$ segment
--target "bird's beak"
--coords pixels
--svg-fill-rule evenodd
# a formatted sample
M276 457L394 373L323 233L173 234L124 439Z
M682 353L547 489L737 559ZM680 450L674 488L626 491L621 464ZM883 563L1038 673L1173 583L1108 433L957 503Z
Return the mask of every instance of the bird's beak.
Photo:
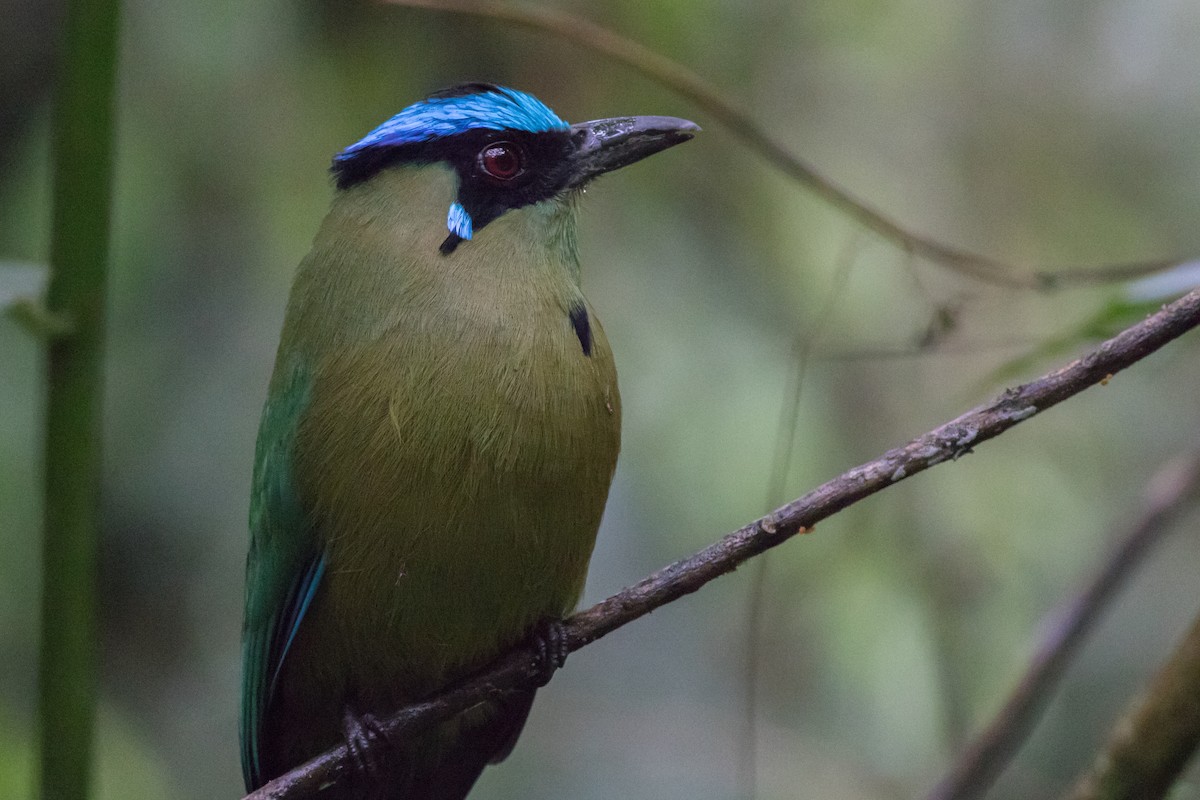
M690 121L673 117L641 116L597 120L571 125L571 137L576 146L569 186L576 187L601 174L621 168L653 154L693 138L694 133L700 130L699 126Z

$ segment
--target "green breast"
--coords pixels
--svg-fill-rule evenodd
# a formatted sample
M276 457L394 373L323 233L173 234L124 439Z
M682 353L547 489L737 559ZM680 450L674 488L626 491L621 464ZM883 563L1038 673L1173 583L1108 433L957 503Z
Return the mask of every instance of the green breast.
M583 302L574 259L573 214L569 208L532 207L508 213L448 258L437 253L439 226L423 219L401 226L387 223L395 211L350 191L334 208L296 282L277 369L302 360L312 377L310 401L296 435L293 465L297 487L329 556L321 590L289 653L280 689L285 703L325 699L337 706L351 686L363 708L387 708L416 698L492 658L542 618L563 616L579 598L619 449L620 404L612 355L601 327L589 308L590 356L569 313ZM399 170L394 180L424 181L421 188L373 187L393 198L451 193L442 176ZM417 200L402 213L436 215L449 204L438 197Z

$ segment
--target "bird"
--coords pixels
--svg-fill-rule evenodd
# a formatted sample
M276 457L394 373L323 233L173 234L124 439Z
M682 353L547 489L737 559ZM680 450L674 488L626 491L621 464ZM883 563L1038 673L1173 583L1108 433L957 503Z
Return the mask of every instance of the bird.
M400 111L333 158L334 199L293 282L255 448L246 575L240 739L244 782L248 792L341 742L348 744L356 769L321 797L392 800L462 800L485 768L509 755L529 713L536 685L490 701L403 742L387 739L384 758L367 741L383 736L377 719L469 675L515 644L552 641L553 626L578 603L618 457L621 411L614 357L602 327L581 290L577 216L582 191L593 179L692 138L699 126L675 117L632 116L569 124L531 94L489 83L468 83L438 91Z

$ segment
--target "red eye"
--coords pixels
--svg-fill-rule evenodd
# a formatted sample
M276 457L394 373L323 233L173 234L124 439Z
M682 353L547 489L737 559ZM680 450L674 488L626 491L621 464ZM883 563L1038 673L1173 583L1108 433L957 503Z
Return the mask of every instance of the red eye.
M490 177L507 182L521 174L523 168L521 154L516 145L506 142L498 142L489 145L482 150L479 157L482 168Z

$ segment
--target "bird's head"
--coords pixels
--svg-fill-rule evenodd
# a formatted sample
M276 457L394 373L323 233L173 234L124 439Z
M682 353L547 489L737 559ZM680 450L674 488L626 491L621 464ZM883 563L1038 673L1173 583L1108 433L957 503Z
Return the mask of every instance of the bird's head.
M439 249L446 255L507 211L558 197L603 174L690 139L699 126L681 118L648 116L605 119L569 125L535 97L512 89L484 83L469 83L441 91L408 107L335 156L332 167L339 190L368 181L380 171L401 164L446 163L458 176L457 198L449 207L447 221L448 235Z

